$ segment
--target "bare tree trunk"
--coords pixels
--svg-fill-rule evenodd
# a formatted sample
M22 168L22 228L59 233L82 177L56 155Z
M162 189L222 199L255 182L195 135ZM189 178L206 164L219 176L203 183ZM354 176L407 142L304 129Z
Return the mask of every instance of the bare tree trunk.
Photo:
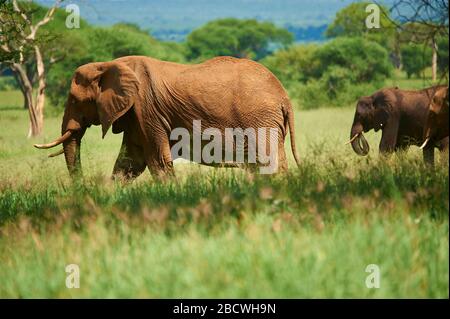
M14 72L13 73L17 83L18 83L19 87L20 87L20 91L22 92L24 100L24 104L23 108L26 109L28 109L28 105L31 104L27 101L28 97L26 93L26 89L21 77L20 78L19 73L12 68Z
M432 80L433 82L436 81L437 77L437 55L438 49L435 37L433 37L432 42Z
M11 68L15 73L17 77L20 84L21 89L24 96L25 104L27 109L28 109L32 106L33 102L32 91L32 87L31 83L28 78L26 72L24 68L21 64L17 63L13 63L11 67Z
M8 38L9 33L5 32L4 25L11 26L6 24L2 19L0 26L0 37L2 41L0 48L3 52L9 54L16 51L19 57L18 62L14 58L7 62L15 73L22 91L24 98L25 108L28 109L30 121L28 137L41 135L44 121L45 91L46 84L45 79L45 67L41 52L36 41L36 35L39 28L51 21L57 8L63 0L55 0L54 6L50 8L42 19L35 24L32 23L32 19L27 14L32 13L23 11L17 0L12 0L12 7L15 14L19 16L28 27L26 34L25 29L20 29L18 33L19 39L14 39L13 43L18 42L18 46L10 48ZM25 47L32 48L35 54L36 66L37 73L31 72L27 72L24 51ZM33 99L33 85L36 79L35 76L37 76L38 85L35 99Z
M28 137L32 137L40 135L42 133L43 125L43 114L34 104L33 107L29 108L30 122L29 128Z
M39 47L34 46L37 66L38 85L36 99L35 111L36 119L36 123L34 123L34 129L33 127L33 123L30 123L30 129L29 137L38 135L42 132L44 120L45 93L46 82L45 79L45 68L42 56Z
M23 65L16 63L13 64L12 68L16 73L20 83L25 100L26 107L29 113L29 126L28 137L32 137L40 135L42 133L44 120L45 92L45 88L46 84L45 79L45 69L42 56L38 46L34 46L38 78L38 86L36 94L36 99L33 99L33 89L32 84Z

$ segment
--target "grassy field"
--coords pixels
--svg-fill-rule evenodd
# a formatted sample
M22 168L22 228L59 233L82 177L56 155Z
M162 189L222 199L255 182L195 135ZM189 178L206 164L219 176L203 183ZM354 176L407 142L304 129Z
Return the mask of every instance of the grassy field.
M348 138L355 106L296 112L296 137L302 164L299 168L294 167L292 157L289 173L272 177L253 175L241 170L210 169L193 164L179 163L175 165L177 178L163 184L152 180L148 171L131 184L112 183L109 178L121 141L121 136L109 133L102 141L99 127L89 129L81 147L85 179L81 183L70 183L63 157L47 159L48 152L34 149L32 143L52 140L59 133L61 116L47 117L44 135L37 139L26 139L27 115L18 92L0 92L0 297L229 297L269 297L282 298L351 297L392 298L396 297L445 298L449 297L448 161L445 157L439 160L435 169L424 167L419 149L413 146L408 153L381 160L377 154L379 134L366 134L372 150L367 158L358 157L345 142ZM66 289L66 265L75 263L80 266L80 289ZM380 270L380 289L370 289L365 284L368 264L377 264ZM403 84L420 87L419 81L392 80L392 85Z

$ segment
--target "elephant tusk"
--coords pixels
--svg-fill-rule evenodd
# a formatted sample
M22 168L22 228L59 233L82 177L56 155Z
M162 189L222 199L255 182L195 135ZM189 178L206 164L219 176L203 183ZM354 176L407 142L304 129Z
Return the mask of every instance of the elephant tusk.
M425 147L429 141L430 139L430 137L427 137L423 144L420 146L420 149L426 148Z
M354 135L349 141L345 143L345 145L350 144L362 133L358 133Z
M34 144L34 148L35 147L39 149L46 149L51 148L58 145L62 143L69 138L72 134L72 132L71 131L67 131L60 137L54 141L50 143L46 144Z
M58 151L50 154L47 156L50 158L58 156L64 153L64 149L62 149Z

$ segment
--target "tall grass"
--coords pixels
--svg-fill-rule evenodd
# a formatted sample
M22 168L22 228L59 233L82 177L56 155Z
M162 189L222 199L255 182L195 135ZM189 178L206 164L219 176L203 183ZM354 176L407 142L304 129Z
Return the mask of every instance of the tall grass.
M292 166L287 174L272 176L255 175L241 170L207 168L193 164L178 163L175 167L177 178L163 183L153 180L147 172L132 183L114 182L108 178L120 145L120 136L111 134L101 141L98 127L88 130L82 149L85 178L73 184L68 178L63 158L47 159L46 152L33 149L30 145L36 141L48 140L59 134L60 118L51 116L47 119L44 137L26 140L26 112L17 108L4 108L0 106L0 297L289 297L388 297L448 298L449 277L448 196L448 159L444 155L434 169L424 166L418 148L387 158L379 158L376 152L378 136L373 133L367 136L372 149L368 157L357 157L348 146L342 146L349 134L354 108L324 109L296 113L297 141L302 162L299 168ZM65 266L73 263L80 265L80 289L67 289ZM366 288L366 267L369 263L378 265L381 273L380 289Z

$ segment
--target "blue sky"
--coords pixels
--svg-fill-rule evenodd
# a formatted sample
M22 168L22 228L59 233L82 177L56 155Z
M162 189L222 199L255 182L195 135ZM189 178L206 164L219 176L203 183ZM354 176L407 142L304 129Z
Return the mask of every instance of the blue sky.
M155 25L159 28L191 28L196 27L210 20L223 17L254 18L272 21L279 25L289 24L301 26L315 26L331 22L336 12L353 1L347 0L78 0L74 1L66 1L62 4L75 3L79 5L81 10L81 16L93 24L108 25L120 22L134 22L145 28L150 28ZM38 2L50 6L54 0L39 0Z

